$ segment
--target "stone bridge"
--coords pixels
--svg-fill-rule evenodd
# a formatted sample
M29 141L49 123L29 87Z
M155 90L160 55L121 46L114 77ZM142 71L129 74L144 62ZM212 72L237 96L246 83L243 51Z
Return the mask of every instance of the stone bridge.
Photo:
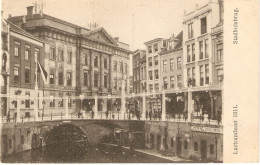
M1 141L2 141L1 145L2 155L7 154L11 154L40 147L45 145L49 135L56 132L51 131L55 128L57 129L61 126L73 126L79 129L86 135L90 145L94 145L105 141L103 140L112 136L119 130L124 132L128 132L130 131L137 134L139 141L143 141L143 147L145 138L144 135L144 127L145 121L136 121L114 120L94 120L78 119L76 120L63 120L36 122L14 123L6 123L2 125L2 132Z

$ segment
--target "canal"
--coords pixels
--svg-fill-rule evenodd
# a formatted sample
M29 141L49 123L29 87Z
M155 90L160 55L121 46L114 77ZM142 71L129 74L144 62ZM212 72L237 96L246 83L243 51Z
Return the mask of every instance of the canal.
M65 157L59 156L61 157L54 156L45 146L41 149L36 149L28 151L26 151L3 157L2 162L5 163L172 163L173 161L137 152L131 152L130 150L124 149L120 149L119 151L118 147L111 146L97 145L99 146L92 147L88 147L86 152L85 153L80 155L81 156L71 154L69 157Z

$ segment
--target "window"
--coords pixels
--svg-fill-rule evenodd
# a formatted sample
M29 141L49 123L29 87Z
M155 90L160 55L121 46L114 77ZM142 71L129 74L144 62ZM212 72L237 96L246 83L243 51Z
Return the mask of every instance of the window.
M64 51L61 49L59 49L59 61L64 61Z
M193 23L189 23L191 24L188 24L188 39L194 38L193 37Z
M25 83L30 83L30 68L25 68Z
M115 77L114 82L114 89L117 89L117 79Z
M188 143L186 139L184 142L184 149L187 149L188 147Z
M201 65L200 68L200 86L203 86L204 84L204 76L203 65Z
M59 101L59 107L63 107L63 99L61 98ZM59 96L61 97L63 96Z
M171 76L170 79L170 88L174 88L174 76Z
M69 72L67 74L67 86L71 86L72 84L72 74L73 73Z
M54 98L55 94L54 96L55 92L53 91L52 91L50 93L50 107L55 107L55 100Z
M209 65L207 63L205 66L205 84L209 84Z
M98 56L94 56L94 67L98 67Z
M191 78L190 71L192 69L188 68L187 69L187 79L190 79Z
M50 73L50 77L49 75L50 81L49 79L50 83L50 84L54 84L54 70L51 70Z
M223 59L223 44L218 44L217 47L217 61L222 61Z
M149 71L149 80L153 80L153 75L152 71Z
M180 88L182 87L182 75L179 75L177 76L178 88Z
M20 57L20 43L16 42L15 41L14 54L15 57Z
M218 69L217 72L218 82L221 83L222 83L223 79L223 69Z
M20 140L22 145L23 143L24 145L25 138L24 140L24 135L21 135Z
M201 34L207 33L207 18L205 17L201 19Z
M104 75L104 88L107 88L107 75Z
M181 57L178 57L177 60L177 69L181 69Z
M69 51L67 53L68 57L67 55L67 62L71 63L72 61L72 53L73 52Z
M143 80L143 68L141 66L140 73L140 79Z
M27 48L25 51L25 60L29 60L29 50Z
M158 44L155 44L154 47L154 52L157 52L158 50Z
M19 67L14 67L14 82L19 82Z
M86 70L84 73L84 86L88 86L88 72Z
M195 61L195 44L192 44L192 61Z
M174 69L174 59L170 59L170 71L173 71Z
M153 84L149 84L149 91L152 92L153 92Z
M107 69L108 68L107 65L107 58L104 58L104 68Z
M167 81L167 77L164 77L163 80L164 89L167 89L168 82Z
M59 85L63 85L63 72L59 72Z
M155 91L158 92L159 90L159 84L155 84Z
M67 93L68 99L68 107L72 107L72 100L70 96L71 96L71 93L69 92Z
M208 39L204 40L205 44L204 42L205 46L205 58L208 58L209 56L209 48Z
M148 46L148 53L152 53L152 46Z
M167 45L167 40L163 40L163 47L166 47Z
M152 57L150 57L148 58L149 64L149 66L152 66Z
M27 92L25 93L26 97L25 104L25 108L30 108L30 99L27 99L27 97L30 98L30 92Z
M117 71L117 61L114 61L113 64L114 64L113 67L113 71Z
M156 70L154 71L155 75L155 79L159 79L159 75L158 70Z
M9 139L8 144L9 144L9 148L12 148L12 139Z
M190 62L191 61L190 50L190 45L188 45L187 48L187 62Z
M193 85L194 87L196 83L195 72L195 67L192 67L192 77L193 81L194 81Z
M196 142L194 142L194 151L198 151L198 143Z
M164 60L163 63L163 71L166 72L167 70L167 60Z
M55 60L55 48L50 48L50 60Z
M171 147L174 147L174 141L172 137L171 140Z
M97 87L98 87L98 73L94 73L94 86Z
M199 44L199 59L203 59L203 41L200 41Z
M214 145L212 143L210 146L210 154L214 154Z
M158 56L154 56L154 60L155 66L158 65Z

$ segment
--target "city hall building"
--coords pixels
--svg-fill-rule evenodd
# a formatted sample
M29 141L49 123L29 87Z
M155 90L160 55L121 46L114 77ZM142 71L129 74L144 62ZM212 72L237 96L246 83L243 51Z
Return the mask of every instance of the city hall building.
M129 91L129 55L131 52L128 45L119 41L118 38L112 38L103 27L91 30L65 21L42 13L33 13L33 6L31 6L27 8L27 14L24 16L17 16L8 18L9 21L22 28L34 36L44 41L44 55L41 61L43 63L43 67L48 74L47 82L43 84L43 91L45 99L43 103L44 111L41 111L45 114L59 114L64 113L64 107L67 106L70 114L79 112L84 113L94 110L97 115L97 110L104 112L110 107L115 110L119 109L114 107L114 101L119 99L110 99L109 104L107 103L107 99L101 99L97 101L93 96L103 96L118 95L123 93L127 94ZM79 95L81 99L72 99ZM65 106L65 98L68 98L67 102ZM121 88L123 83L124 89Z

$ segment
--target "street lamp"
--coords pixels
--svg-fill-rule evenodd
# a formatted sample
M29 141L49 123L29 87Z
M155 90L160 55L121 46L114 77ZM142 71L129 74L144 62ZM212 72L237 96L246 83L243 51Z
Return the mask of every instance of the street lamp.
M79 96L81 101L80 105L81 104L80 108L80 112L84 111L82 109L82 100L84 99L84 95L80 94L80 96Z

